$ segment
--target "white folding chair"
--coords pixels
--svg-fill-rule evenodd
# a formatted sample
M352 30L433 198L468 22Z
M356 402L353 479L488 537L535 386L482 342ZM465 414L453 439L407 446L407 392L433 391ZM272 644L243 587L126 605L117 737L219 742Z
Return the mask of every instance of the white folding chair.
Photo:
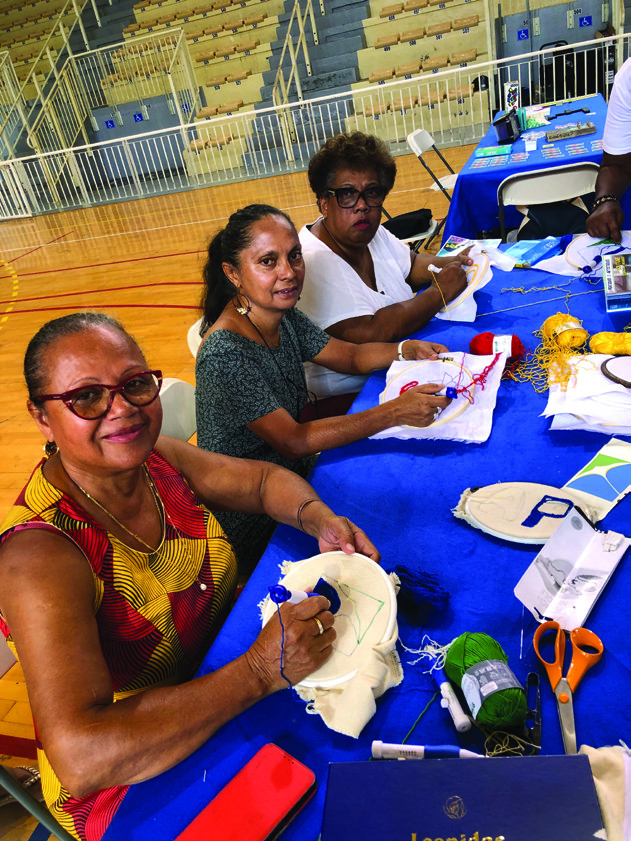
M164 378L160 395L163 411L163 419L161 433L187 442L196 431L195 389L192 385L176 378Z
M453 188L456 182L457 176L453 169L435 144L433 137L425 129L418 129L407 136L407 143L431 177L434 182L430 189L440 190L450 203L452 195L447 191ZM446 176L438 177L423 158L423 154L432 150L447 168L450 173ZM436 225L435 229L425 242L425 251L429 247L430 243L441 231L445 221L444 219Z
M509 176L500 183L497 194L498 198L499 216L502 242L506 242L505 206L525 206L546 204L557 201L570 200L594 191L599 168L598 164L590 162L568 164L539 170L533 170Z
M195 358L202 340L200 333L200 329L203 320L203 316L195 322L189 329L187 335L187 340L188 346L193 356Z

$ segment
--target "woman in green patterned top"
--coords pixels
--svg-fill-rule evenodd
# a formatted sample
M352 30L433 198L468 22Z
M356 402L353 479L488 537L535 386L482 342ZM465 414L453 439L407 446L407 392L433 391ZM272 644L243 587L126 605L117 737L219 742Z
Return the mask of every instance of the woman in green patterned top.
M302 366L307 359L341 373L364 374L388 367L394 360L433 358L447 349L441 344L410 339L398 345L390 343L352 344L327 335L296 308L302 290L305 270L297 231L288 216L274 207L255 204L237 211L210 243L204 277L202 341L196 361L197 443L204 449L233 456L274 462L306 477L320 451L346 445L390 427L400 425L428 426L450 400L436 394L442 387L436 383L410 389L397 399L356 414L300 422L301 415L310 398ZM276 524L266 516L214 511L232 543L242 568L250 569L260 556Z

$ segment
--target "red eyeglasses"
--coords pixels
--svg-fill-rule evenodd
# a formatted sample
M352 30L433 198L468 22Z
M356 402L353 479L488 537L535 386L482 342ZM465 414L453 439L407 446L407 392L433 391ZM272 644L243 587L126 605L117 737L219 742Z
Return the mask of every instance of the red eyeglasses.
M139 407L151 404L158 396L162 383L162 373L159 369L132 374L118 385L113 386L102 384L89 384L58 394L41 395L35 398L36 402L43 402L51 400L62 400L68 409L82 419L91 420L99 419L107 414L111 407L116 393L120 392L127 402L134 406Z

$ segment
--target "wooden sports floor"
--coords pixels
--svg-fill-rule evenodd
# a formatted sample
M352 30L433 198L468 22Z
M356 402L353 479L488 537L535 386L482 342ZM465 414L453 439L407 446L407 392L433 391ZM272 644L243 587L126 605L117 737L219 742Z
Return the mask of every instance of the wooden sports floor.
M0 519L5 514L42 455L42 438L25 410L26 392L22 375L23 354L30 338L45 321L83 308L104 311L120 319L141 344L151 368L161 368L165 376L178 377L194 384L194 360L185 341L189 326L199 317L198 307L201 291L201 272L209 239L236 209L256 201L280 207L290 215L298 228L317 217L317 209L304 172L298 173L26 219L0 222ZM0 678L0 763L35 765L28 753L18 756L20 745L32 745L33 729L25 686L19 664ZM448 204L442 194L430 189L431 179L414 155L397 157L398 179L384 206L393 215L428 206L436 219L445 216ZM27 841L37 823L15 804L0 808L0 840ZM445 155L457 173L474 149L469 146L446 150Z

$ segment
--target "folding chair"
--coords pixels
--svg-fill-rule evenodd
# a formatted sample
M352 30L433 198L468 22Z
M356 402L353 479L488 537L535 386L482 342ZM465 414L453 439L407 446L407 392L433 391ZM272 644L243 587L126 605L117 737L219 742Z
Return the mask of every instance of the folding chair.
M38 801L4 766L0 765L0 786L13 796L18 803L34 817L51 833L60 841L76 841L57 821L43 804Z
M498 198L499 216L502 242L506 242L505 206L523 206L547 204L553 202L573 199L594 191L599 168L598 164L590 162L570 164L538 170L533 170L509 176L500 183L497 194Z
M407 136L407 143L431 177L434 183L433 189L440 190L451 203L451 194L447 191L454 187L457 175L435 144L433 137L425 129L418 129ZM423 154L431 150L436 154L447 168L450 174L442 177L437 176L423 158ZM436 227L433 233L425 242L425 250L427 250L431 242L440 232L444 224L444 218Z
M187 442L196 431L195 388L191 385L177 378L164 378L160 395L163 411L163 419L161 433Z
M189 349L195 358L202 340L200 333L200 329L203 318L199 318L189 329L187 335L187 341Z

